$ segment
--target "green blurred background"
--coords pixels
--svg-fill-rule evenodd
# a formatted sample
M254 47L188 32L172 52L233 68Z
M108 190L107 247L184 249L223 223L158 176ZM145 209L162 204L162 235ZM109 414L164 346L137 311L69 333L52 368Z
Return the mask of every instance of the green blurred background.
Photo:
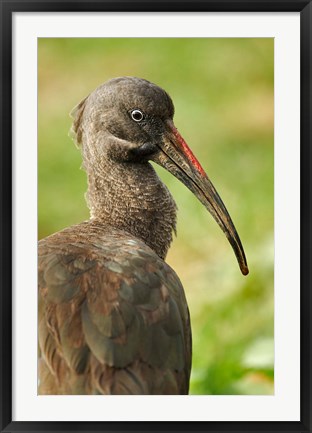
M84 172L80 170L81 156L68 135L71 124L68 114L72 107L101 83L113 77L126 75L143 77L166 89L176 105L175 124L207 172L226 205L240 235L247 256L250 272L247 278L241 275L230 245L213 219L190 192L172 176L157 166L157 171L172 193L178 205L178 232L166 261L175 269L184 286L190 309L193 333L193 363L190 393L195 394L274 394L274 317L273 302L274 298L273 267L274 254L273 223L274 144L273 139L274 39L226 39L149 39L104 39L54 38L38 40L39 107L38 130L38 187L39 239L88 217L88 210L85 203L86 179Z

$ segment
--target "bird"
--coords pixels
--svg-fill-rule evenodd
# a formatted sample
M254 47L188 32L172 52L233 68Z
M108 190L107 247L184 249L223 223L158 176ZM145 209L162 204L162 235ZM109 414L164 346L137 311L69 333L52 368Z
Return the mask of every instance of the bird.
M82 155L82 168L86 171L88 187L85 199L91 213L88 220L66 228L39 241L38 254L38 334L39 338L38 391L40 395L54 394L77 395L185 395L189 393L190 376L192 360L192 343L190 315L184 290L177 273L164 261L176 230L177 206L170 192L158 176L151 162L160 165L182 182L203 204L223 231L232 246L243 276L249 272L242 244L227 209L204 170L173 122L174 106L171 98L165 90L145 79L134 77L117 77L104 82L79 103L72 111L72 135Z

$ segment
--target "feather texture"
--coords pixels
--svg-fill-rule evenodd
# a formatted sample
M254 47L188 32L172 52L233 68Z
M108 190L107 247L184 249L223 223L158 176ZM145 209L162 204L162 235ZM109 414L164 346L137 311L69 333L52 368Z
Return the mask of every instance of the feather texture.
M191 362L191 341L189 316L183 288L174 271L151 249L140 240L116 229L108 229L94 220L70 227L39 242L39 328L41 357L40 362L40 392L46 394L188 394L189 376Z

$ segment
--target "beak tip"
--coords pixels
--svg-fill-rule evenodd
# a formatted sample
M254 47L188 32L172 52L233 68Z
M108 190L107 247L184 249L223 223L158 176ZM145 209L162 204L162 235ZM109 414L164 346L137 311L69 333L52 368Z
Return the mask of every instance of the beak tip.
M249 270L247 265L245 264L241 264L240 268L243 275L245 276L249 274Z

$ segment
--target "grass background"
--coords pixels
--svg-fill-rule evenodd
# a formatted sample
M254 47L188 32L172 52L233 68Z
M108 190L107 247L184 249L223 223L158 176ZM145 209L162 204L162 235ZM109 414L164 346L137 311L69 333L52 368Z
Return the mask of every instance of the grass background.
M85 203L86 179L84 172L80 170L81 156L68 135L71 123L68 114L73 106L100 84L113 77L127 75L143 77L166 89L176 105L175 124L207 172L226 205L237 228L246 252L250 273L246 278L241 275L230 245L213 219L190 192L172 176L157 166L157 171L172 193L178 205L178 234L166 259L180 277L185 289L190 309L193 333L193 364L190 393L195 394L270 394L274 393L273 280L274 241L273 236L273 187L274 177L273 106L274 48L273 39L254 38L242 39L130 39L52 39L38 39L38 198L39 238L88 218L88 210Z

